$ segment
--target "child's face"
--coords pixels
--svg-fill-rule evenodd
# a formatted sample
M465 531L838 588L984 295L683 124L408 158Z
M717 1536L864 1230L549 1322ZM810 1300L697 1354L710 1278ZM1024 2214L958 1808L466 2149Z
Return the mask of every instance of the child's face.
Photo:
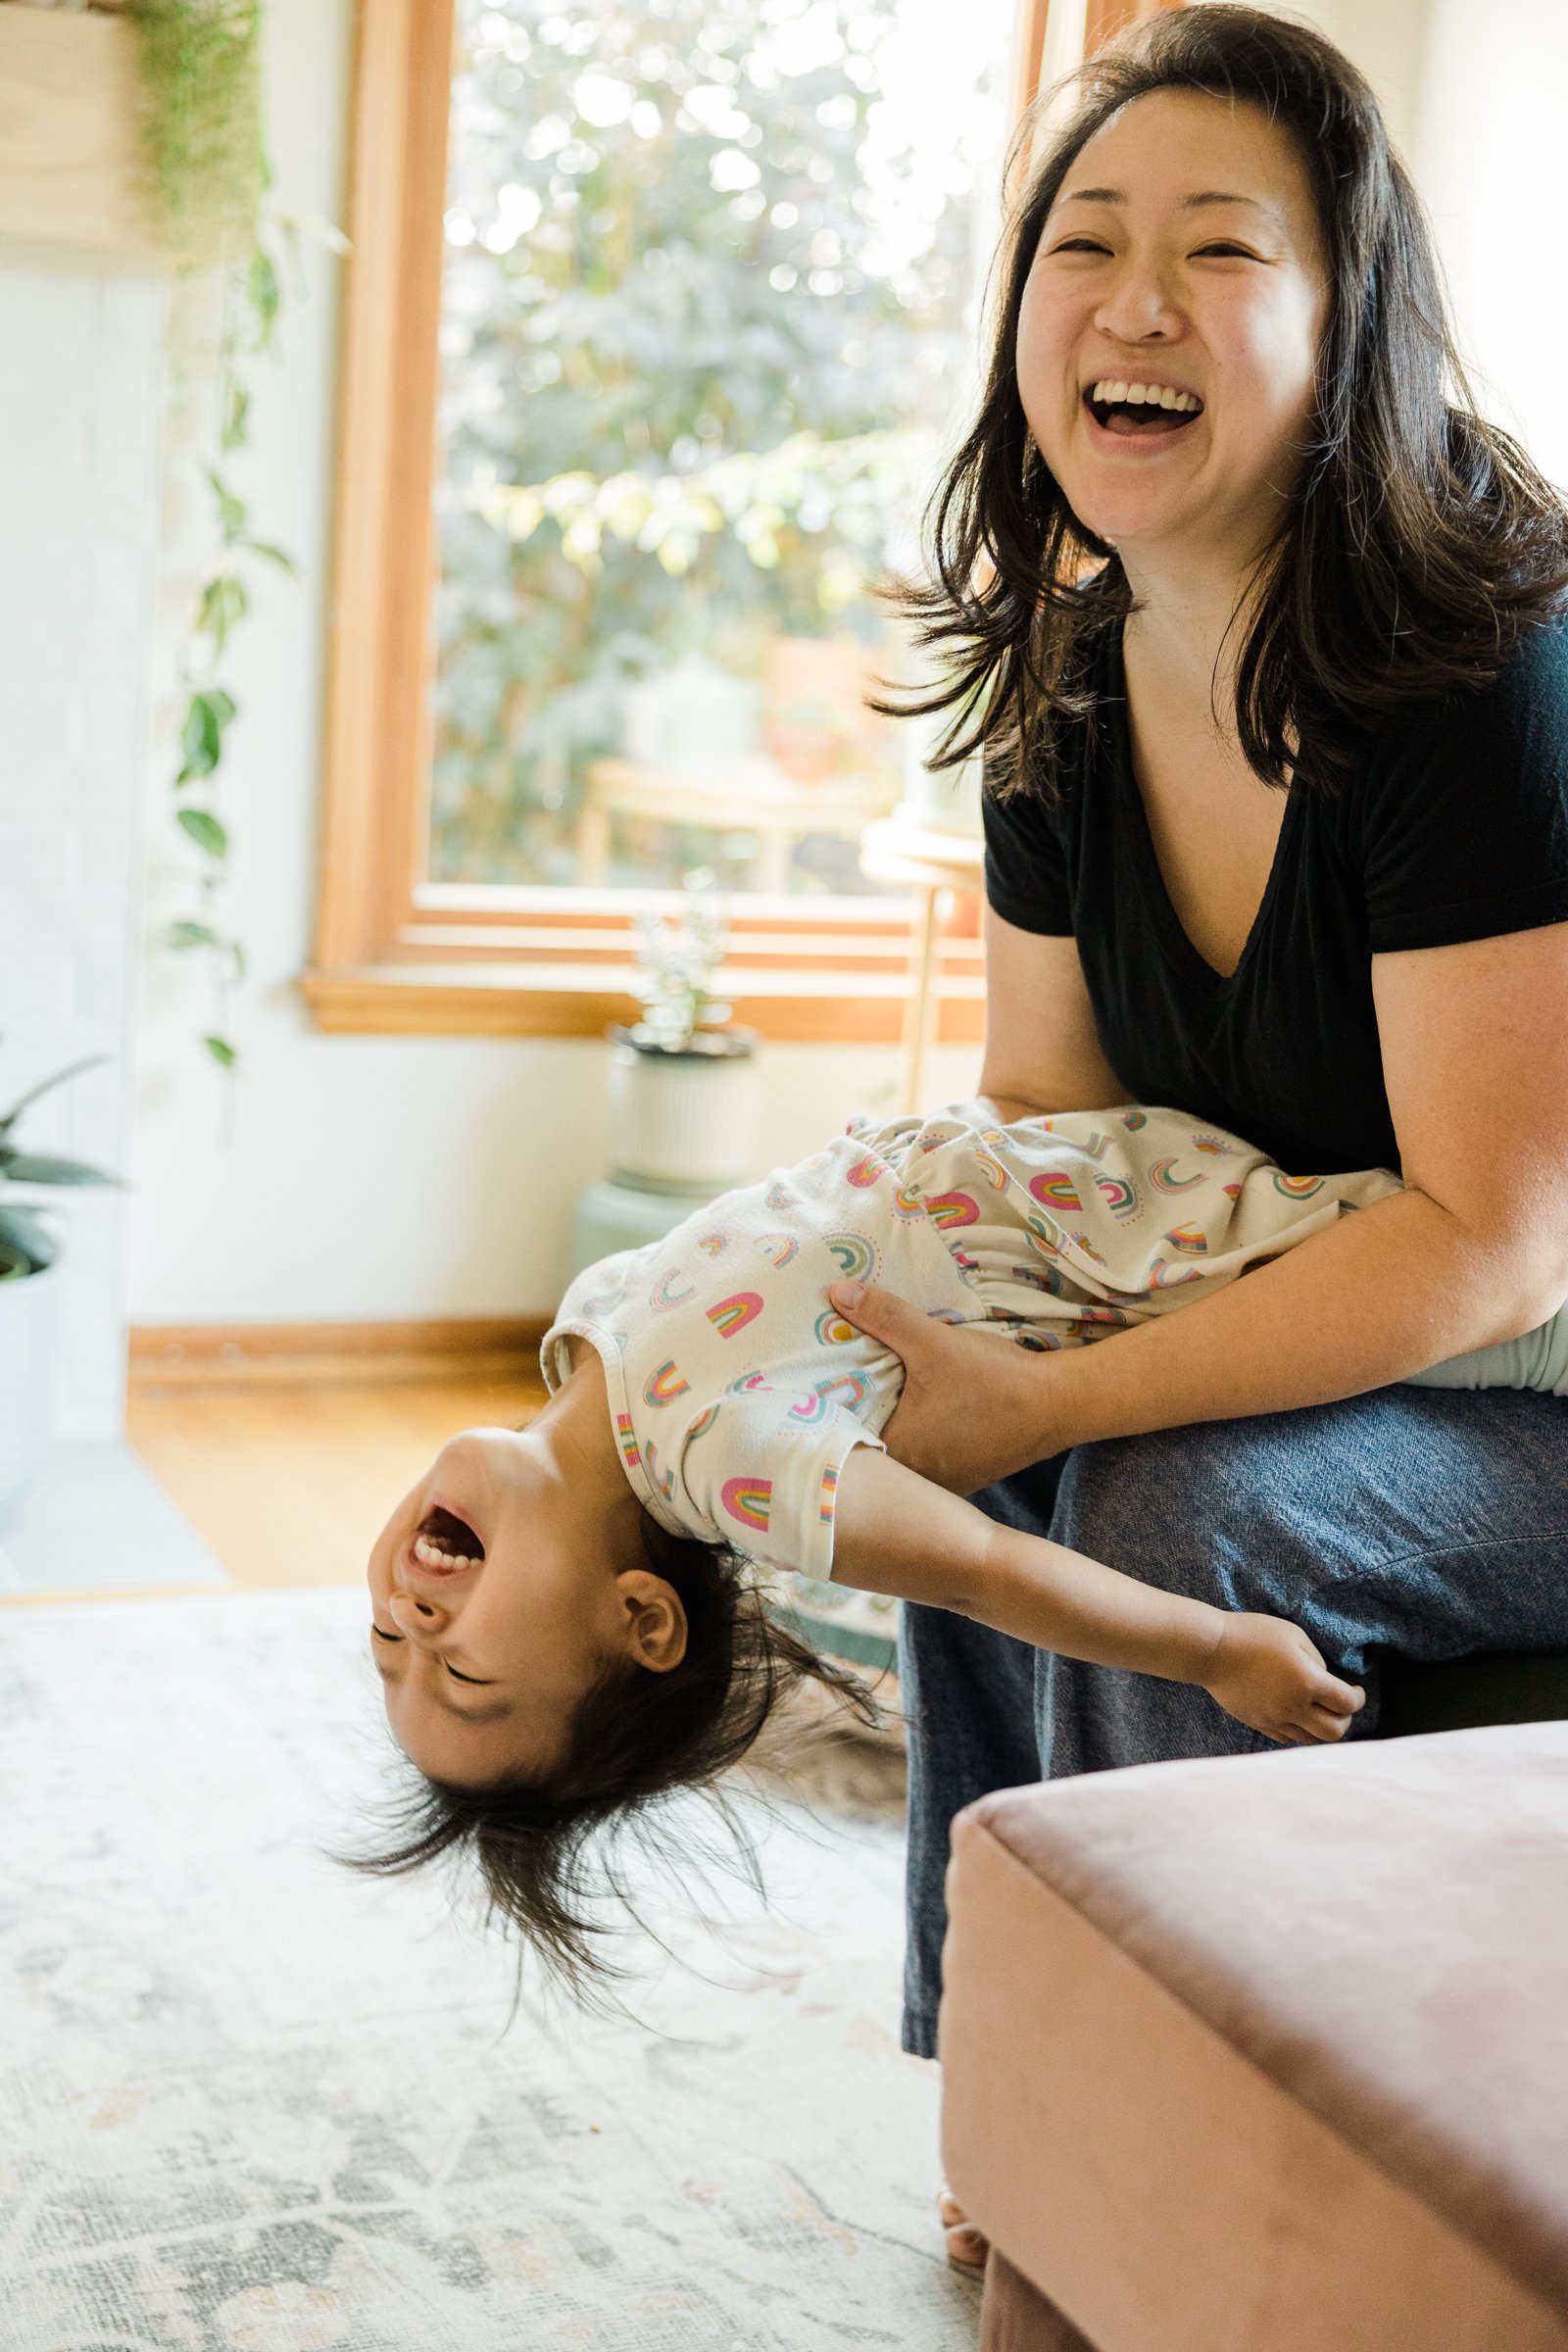
M399 1505L373 1547L367 1573L372 1598L371 1646L394 1738L418 1768L433 1778L465 1786L548 1767L564 1745L575 1709L588 1689L624 1646L625 1584L574 1503L554 1450L535 1431L492 1429L466 1431L445 1446L423 1479Z

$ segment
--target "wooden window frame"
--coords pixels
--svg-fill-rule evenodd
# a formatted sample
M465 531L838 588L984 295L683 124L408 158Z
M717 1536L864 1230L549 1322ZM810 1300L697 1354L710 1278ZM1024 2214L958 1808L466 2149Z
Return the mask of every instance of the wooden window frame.
M637 1012L629 991L632 913L640 903L668 903L669 893L618 893L612 911L600 892L427 882L427 783L432 743L430 615L436 565L434 516L438 339L456 0L359 0L354 74L348 228L352 249L344 294L318 917L313 960L298 987L318 1028L353 1033L593 1036ZM734 914L724 982L738 1018L771 1038L892 1041L903 1033L910 964L909 907L900 901L837 902L841 911L784 899L751 902ZM938 952L937 1036L966 1043L983 1035L984 967L974 901L945 925ZM1038 88L1050 0L1016 0L1011 99L1018 118ZM1098 38L1104 19L1144 13L1150 0L1088 0Z

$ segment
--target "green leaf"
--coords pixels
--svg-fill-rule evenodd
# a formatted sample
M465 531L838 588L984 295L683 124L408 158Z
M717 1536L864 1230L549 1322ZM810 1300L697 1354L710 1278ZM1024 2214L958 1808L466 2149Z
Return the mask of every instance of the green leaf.
M228 488L214 468L208 468L208 478L217 502L220 525L225 541L231 544L243 534L248 517L248 510L244 502Z
M197 630L212 637L218 655L223 653L230 630L245 616L250 602L243 582L233 573L220 573L210 580L203 589L196 621Z
M118 1186L121 1180L95 1166L73 1158L51 1154L6 1153L5 1172L11 1182L68 1187Z
M276 269L265 249L258 245L252 254L248 288L250 303L258 323L258 342L263 348L270 339L280 308L281 294Z
M194 692L188 705L181 738L183 760L175 779L176 787L212 775L222 758L222 733L237 713L233 698L220 687Z
M241 943L235 939L226 943L227 951L231 960L232 975L235 982L239 983L246 977L247 961L245 951Z
M201 921L187 918L171 923L167 935L168 944L173 949L182 951L198 948L220 948L222 944L219 934L212 926Z
M54 1262L58 1250L55 1238L33 1209L18 1206L0 1206L0 1255L11 1260L11 1272L24 1275L42 1270Z
M286 551L274 544L247 537L241 542L247 553L265 560L278 566L290 577L299 578L299 566L296 562Z
M226 410L221 428L220 445L224 452L244 447L249 438L250 395L247 387L235 381L229 388Z
M217 1034L207 1034L202 1041L211 1057L224 1070L232 1070L239 1060L237 1051L229 1041Z
M215 860L223 860L228 854L229 838L224 825L210 810L188 807L177 810L177 822L196 846Z

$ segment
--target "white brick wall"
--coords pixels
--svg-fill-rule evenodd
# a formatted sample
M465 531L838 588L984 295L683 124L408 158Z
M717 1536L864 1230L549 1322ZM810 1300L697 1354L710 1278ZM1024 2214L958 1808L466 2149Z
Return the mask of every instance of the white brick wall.
M0 1108L50 1069L88 1053L106 1052L113 1060L37 1108L24 1139L119 1167L128 1159L133 952L151 631L157 552L165 292L160 282L6 267L0 270ZM59 1435L118 1436L122 1416L124 1205L115 1195L53 1192L37 1197L64 1211L69 1225L64 1342L55 1408Z

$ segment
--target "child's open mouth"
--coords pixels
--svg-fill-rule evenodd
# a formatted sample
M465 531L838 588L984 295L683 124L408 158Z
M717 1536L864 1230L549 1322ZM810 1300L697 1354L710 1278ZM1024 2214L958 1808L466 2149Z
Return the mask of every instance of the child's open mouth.
M414 1561L429 1573L456 1573L475 1566L484 1559L484 1547L474 1531L467 1523L443 1506L435 1505L427 1512L416 1532L411 1548Z
M1203 411L1203 403L1196 394L1167 385L1105 377L1086 388L1083 398L1098 425L1121 437L1169 438L1188 428Z

